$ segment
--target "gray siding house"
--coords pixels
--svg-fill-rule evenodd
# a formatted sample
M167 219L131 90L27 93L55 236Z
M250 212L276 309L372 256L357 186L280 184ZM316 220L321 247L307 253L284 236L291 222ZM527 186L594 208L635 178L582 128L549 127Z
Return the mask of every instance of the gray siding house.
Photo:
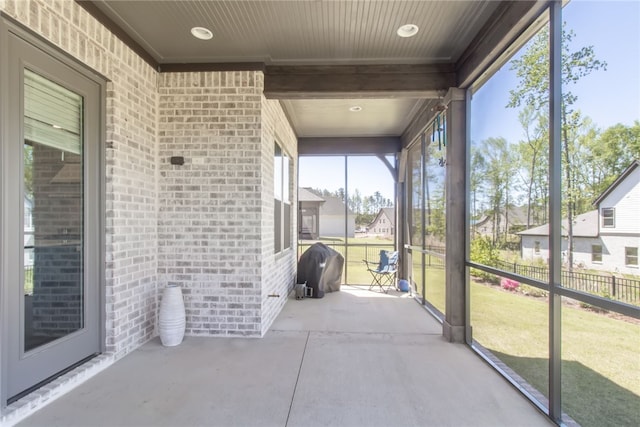
M299 226L298 235L301 240L315 240L321 237L336 237L340 238L345 236L345 211L346 217L347 237L354 237L355 231L355 214L349 210L345 210L346 206L338 197L321 195L316 194L313 190L306 188L298 188L298 202L299 210L298 214L299 222Z
M395 213L394 208L381 208L374 219L367 229L367 234L372 235L384 237L393 237L395 232Z
M638 256L640 244L640 222L638 218L640 211L640 161L634 161L593 203L598 208L575 217L573 226L574 246L574 264L580 267L617 273L640 275ZM521 236L521 255L523 259L541 259L547 262L549 254L549 226L547 224L517 233ZM566 261L568 248L567 231L567 219L562 222L563 236L562 245L563 257Z

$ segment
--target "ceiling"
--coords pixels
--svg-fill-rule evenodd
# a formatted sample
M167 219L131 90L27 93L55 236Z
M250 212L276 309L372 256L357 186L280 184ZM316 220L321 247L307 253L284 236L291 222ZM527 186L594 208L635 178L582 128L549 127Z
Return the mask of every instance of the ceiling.
M328 71L350 66L367 67L375 64L392 66L423 65L450 66L452 70L484 28L490 25L505 2L495 1L386 1L364 0L232 1L160 1L84 0L78 2L142 54L145 59L163 71L182 69L239 69L237 65L266 69L265 87L270 76L269 67L310 67L313 71L322 68L323 73L307 78L307 85L321 87L335 75ZM270 96L280 99L298 137L340 137L401 136L427 99L443 95L444 90L420 91L403 86L417 76L400 73L387 82L390 71L382 69L379 75L361 74L356 70L349 80L343 78L325 93L293 89ZM196 26L209 28L214 36L209 40L197 40L189 31ZM405 23L419 26L419 32L413 37L399 37L396 32ZM348 91L336 90L345 81L350 82ZM349 111L354 106L360 107L360 111Z

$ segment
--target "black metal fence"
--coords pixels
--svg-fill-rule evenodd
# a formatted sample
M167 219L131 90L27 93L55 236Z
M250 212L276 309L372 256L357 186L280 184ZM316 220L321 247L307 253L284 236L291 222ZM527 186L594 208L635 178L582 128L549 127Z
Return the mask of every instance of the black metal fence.
M322 241L320 242L330 247L338 252L346 258L348 257L348 262L356 262L361 263L363 259L376 263L379 259L381 250L393 250L393 243L350 243L347 245L341 241L334 242L328 241ZM300 242L298 245L298 257L314 243Z
M444 246L435 246L427 245L424 252L425 254L425 263L427 267L435 266L444 268L445 264L445 256L446 254Z
M602 275L563 270L561 274L562 286L568 288L602 296L608 298L619 301L634 304L640 304L640 280L617 277L612 275ZM549 280L549 269L545 267L523 265L499 260L494 267L545 282Z
M577 290L636 305L640 304L640 280L617 277L610 275L602 275L563 270L561 275L562 285L567 288ZM358 244L349 243L345 249L345 242L339 241L335 242L323 241L327 245L332 247L344 256L348 255L347 259L349 263L360 263L364 259L377 262L381 249L392 250L393 244L374 244L370 243ZM542 266L532 266L498 260L493 267L538 280L547 282L549 277L549 268ZM445 253L445 246L427 246L425 252L425 261L427 266L437 266L444 267ZM312 244L304 242L298 245L299 255Z

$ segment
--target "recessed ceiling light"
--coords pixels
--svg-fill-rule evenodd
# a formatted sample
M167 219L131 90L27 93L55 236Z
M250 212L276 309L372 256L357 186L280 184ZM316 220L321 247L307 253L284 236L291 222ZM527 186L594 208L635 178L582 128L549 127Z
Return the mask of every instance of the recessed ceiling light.
M417 34L419 29L418 25L412 24L405 24L398 28L397 33L398 36L403 37L411 37Z
M203 27L193 27L191 30L191 34L195 37L202 40L209 40L213 37L213 33L208 29Z
M354 112L359 112L363 109L362 108L361 106L353 106L349 108L349 111Z

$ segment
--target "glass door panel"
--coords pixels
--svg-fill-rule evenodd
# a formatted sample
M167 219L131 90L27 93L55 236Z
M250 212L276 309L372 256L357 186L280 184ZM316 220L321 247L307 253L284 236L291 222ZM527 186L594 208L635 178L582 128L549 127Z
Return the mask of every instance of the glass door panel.
M381 250L394 251L396 227L396 213L394 204L395 194L395 187L394 178L388 167L380 157L369 155L347 156L347 195L349 211L347 231L347 252L346 267L347 275L345 283L355 285L369 285L372 281L372 276L367 270L367 266L363 260L371 262L370 266L378 264ZM385 156L385 160L389 166L395 167L395 156Z
M25 246L23 291L24 305L24 352L65 336L82 328L84 324L83 290L83 220L82 97L26 69L24 75L24 112L23 185L24 217L23 234Z

